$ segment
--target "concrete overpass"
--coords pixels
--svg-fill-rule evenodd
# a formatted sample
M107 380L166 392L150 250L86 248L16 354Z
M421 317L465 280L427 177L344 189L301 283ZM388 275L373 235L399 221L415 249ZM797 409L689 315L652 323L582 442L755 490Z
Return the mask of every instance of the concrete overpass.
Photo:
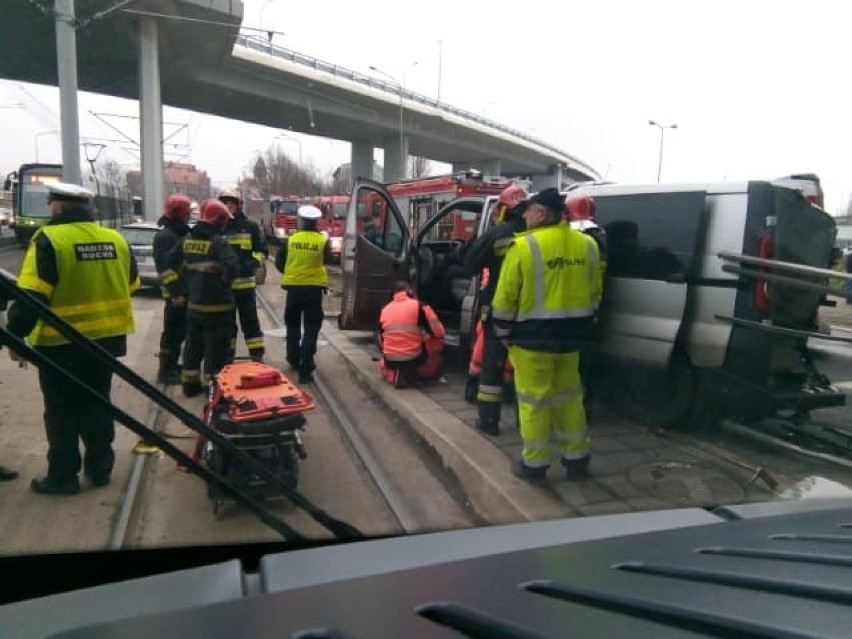
M351 142L353 174L371 176L373 149L380 146L385 152L385 182L403 177L408 154L453 164L456 169L475 167L487 173L529 176L536 187L600 178L591 166L546 142L382 80L266 43L263 39L239 34L243 4L238 0L138 0L109 12L115 0L76 0L79 87L86 91L140 100L143 160L143 172L162 173L162 142L161 103L198 112ZM54 16L39 9L37 3L17 2L5 8L0 33L5 53L0 59L0 77L44 84L58 84ZM162 190L146 185L146 201L161 202ZM400 142L400 115L404 134Z

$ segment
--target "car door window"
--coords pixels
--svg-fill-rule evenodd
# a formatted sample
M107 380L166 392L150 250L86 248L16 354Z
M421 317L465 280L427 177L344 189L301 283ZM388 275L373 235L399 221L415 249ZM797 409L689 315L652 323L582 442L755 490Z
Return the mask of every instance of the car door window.
M398 258L401 257L404 248L403 231L395 216L384 214L381 232L382 248L388 253Z

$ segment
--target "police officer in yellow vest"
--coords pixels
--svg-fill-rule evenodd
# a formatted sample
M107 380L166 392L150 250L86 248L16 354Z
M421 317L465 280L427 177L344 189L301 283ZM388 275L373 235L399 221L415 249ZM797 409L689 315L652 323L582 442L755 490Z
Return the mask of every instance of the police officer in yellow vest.
M117 357L126 355L128 334L135 331L130 294L140 285L136 264L127 242L116 230L102 227L94 221L89 203L93 194L74 184L48 183L51 220L34 235L24 259L18 282L19 287L34 295L83 334ZM45 404L44 418L48 442L48 469L45 477L32 480L31 487L36 493L69 495L80 492L78 474L81 468L93 486L107 486L114 463L114 424L111 414L72 387L58 374L42 368L38 376ZM110 396L112 371L70 345L64 337L21 305L15 304L10 308L8 330L19 337L28 336L28 342L105 398ZM79 450L80 438L86 449L81 461Z
M299 207L298 214L301 229L286 239L279 249L275 262L276 267L282 274L281 285L287 292L284 319L287 331L286 342L286 358L291 367L299 372L299 383L313 382L312 374L315 368L314 360L319 332L324 318L322 305L323 295L328 287L328 277L325 265L331 263L332 257L327 236L317 230L317 222L322 214L318 208L308 205ZM302 324L304 320L304 336L302 336Z
M522 458L512 465L514 475L533 482L544 482L550 462L550 435L553 430L560 451L562 464L569 480L581 480L587 475L590 457L582 388L579 373L579 351L591 337L595 314L602 294L602 275L598 266L600 257L597 244L591 237L572 229L562 218L564 199L556 189L545 189L530 199L524 215L528 230L517 238L506 254L493 300L492 309L496 335L507 342L511 362L514 368L522 442Z

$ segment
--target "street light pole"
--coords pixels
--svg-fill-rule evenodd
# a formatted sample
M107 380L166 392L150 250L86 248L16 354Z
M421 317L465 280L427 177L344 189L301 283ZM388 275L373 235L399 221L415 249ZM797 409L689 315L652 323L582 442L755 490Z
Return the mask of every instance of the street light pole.
M663 157L664 135L666 129L678 129L678 124L662 125L651 119L648 124L660 128L660 141L659 152L658 167L657 182L660 183L662 161Z
M439 55L438 76L437 99L437 103L440 104L441 96L442 65L442 39L438 39L439 51Z
M298 145L299 149L299 163L300 169L303 165L302 158L302 146L301 141L293 137L291 137L285 134L279 134L274 140L282 139L286 139L294 142Z

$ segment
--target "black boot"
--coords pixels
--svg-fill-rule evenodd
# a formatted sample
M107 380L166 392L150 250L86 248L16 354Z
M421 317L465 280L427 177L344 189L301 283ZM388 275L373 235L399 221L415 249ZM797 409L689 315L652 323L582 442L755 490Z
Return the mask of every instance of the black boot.
M4 466L0 466L0 481L8 481L16 479L19 475L19 473Z
M587 455L579 459L567 460L569 459L562 458L561 463L566 471L566 479L569 481L581 481L587 478L589 473L590 457L591 456Z
M507 404L511 404L515 403L517 398L514 383L513 381L505 381L503 384L502 395L502 399L503 403Z
M161 384L172 385L180 384L180 371L177 362L177 357L167 351L161 351L159 354L159 368L157 376L157 383Z
M500 420L500 404L496 402L484 402L480 401L477 406L478 408L478 418L476 422L477 429L486 434L496 436L500 434L499 424Z
M57 495L73 495L79 493L81 489L79 481L76 476L63 481L54 480L49 477L38 478L31 480L31 489L38 494Z
M473 375L469 373L466 378L464 392L464 398L466 402L476 404L479 384L479 375Z

